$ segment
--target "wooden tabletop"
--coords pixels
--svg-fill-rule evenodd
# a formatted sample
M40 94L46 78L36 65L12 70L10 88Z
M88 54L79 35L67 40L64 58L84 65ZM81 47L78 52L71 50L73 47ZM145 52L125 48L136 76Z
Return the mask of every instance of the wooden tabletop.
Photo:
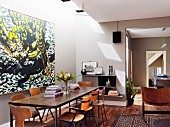
M54 98L48 98L43 96L43 93L38 95L27 97L26 98L14 101L10 101L9 104L16 105L25 106L29 106L36 107L34 106L47 107L54 108L59 107L70 102L90 93L92 91L98 89L98 87L80 87L80 90L77 92L69 92L71 93L67 95L65 94L61 96Z

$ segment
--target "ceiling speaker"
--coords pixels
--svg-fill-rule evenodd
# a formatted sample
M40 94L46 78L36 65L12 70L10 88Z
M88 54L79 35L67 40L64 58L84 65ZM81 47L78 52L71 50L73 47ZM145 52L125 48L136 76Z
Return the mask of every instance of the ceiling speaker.
M121 31L115 31L117 32L113 32L113 43L120 43L121 41Z

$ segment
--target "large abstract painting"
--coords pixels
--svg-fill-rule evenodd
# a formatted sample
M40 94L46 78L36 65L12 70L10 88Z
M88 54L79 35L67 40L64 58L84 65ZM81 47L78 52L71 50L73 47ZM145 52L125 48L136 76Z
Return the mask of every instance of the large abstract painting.
M54 62L55 54L54 47L55 49L54 34L54 24L49 22L38 19L27 15L10 10L2 7L0 7L0 94L4 94L19 91L26 90L32 87L37 87L46 86L54 83Z

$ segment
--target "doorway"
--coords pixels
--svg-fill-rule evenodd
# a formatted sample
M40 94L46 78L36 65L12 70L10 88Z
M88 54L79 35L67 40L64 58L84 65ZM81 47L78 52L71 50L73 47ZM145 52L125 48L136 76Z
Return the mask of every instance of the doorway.
M155 75L156 76L160 74L166 74L166 51L146 51L146 81L147 87L152 85L150 84L152 83L154 84Z

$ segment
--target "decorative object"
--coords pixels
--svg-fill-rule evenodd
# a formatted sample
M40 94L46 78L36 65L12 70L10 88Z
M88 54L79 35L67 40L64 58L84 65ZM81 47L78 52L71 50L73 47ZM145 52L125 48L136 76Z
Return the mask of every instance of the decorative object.
M0 64L0 73L1 71L0 78L0 94L5 94L13 92L26 90L32 87L37 87L46 86L54 83L54 59L55 54L54 47L55 49L54 36L54 24L49 22L38 19L30 16L1 7L0 8ZM18 63L23 68L17 69L11 66L15 64Z
M134 98L138 91L134 86L134 83L132 79L130 77L127 81L126 88L126 94L128 103L127 106L132 106L134 101Z
M61 71L60 73L57 73L56 78L56 80L60 82L60 81L64 81L65 83L65 88L66 94L69 94L69 90L68 83L70 80L74 80L76 78L73 74L69 72L65 72Z
M89 62L82 62L82 69L85 69L87 73L85 74L95 74L95 69L97 66L97 62L87 61Z
M85 69L82 69L81 72L82 75L86 75L86 73L87 73Z
M102 67L96 67L95 70L95 74L97 75L101 75L102 73L102 69L103 71Z
M109 75L113 75L113 66L109 66Z

